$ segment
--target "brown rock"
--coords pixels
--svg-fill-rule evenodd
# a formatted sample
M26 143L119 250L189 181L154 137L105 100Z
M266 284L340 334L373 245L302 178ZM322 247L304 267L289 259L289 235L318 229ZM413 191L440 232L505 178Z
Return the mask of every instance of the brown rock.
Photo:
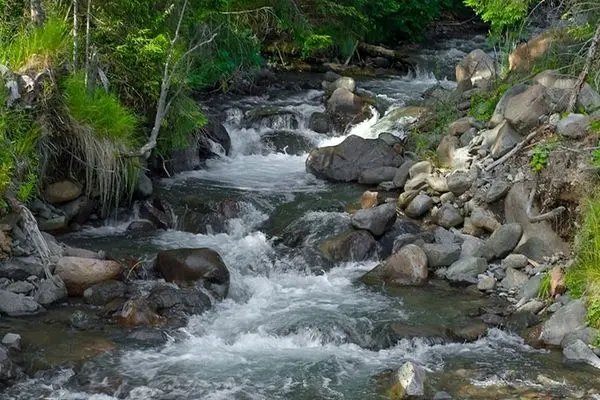
M449 337L454 340L459 341L469 342L473 342L479 339L487 334L488 326L484 323L478 323L478 322L463 327L455 328L447 328L446 332Z
M79 184L69 181L65 180L60 182L54 183L46 187L45 196L47 201L53 204L59 204L64 203L75 200L81 196L82 192L82 188Z
M84 291L88 288L96 284L109 280L119 280L122 270L121 265L115 261L80 258L76 257L64 257L59 259L56 266L55 273L62 279L66 286L70 296L82 296Z
M509 56L509 71L517 70L530 71L535 60L547 54L555 40L555 36L554 32L546 31L532 38L527 42L519 45L513 50Z
M164 326L166 322L164 318L155 313L149 306L144 299L130 299L125 303L120 311L114 315L119 326L131 328L141 326L148 326L157 327Z
M563 270L560 266L555 266L550 272L550 292L551 296L559 295L565 293L566 289L565 278L565 274Z
M369 191L365 191L361 196L360 200L361 208L363 209L372 208L376 206L377 205L378 193L376 192Z
M363 276L362 281L368 284L382 284L400 286L417 286L426 284L428 276L427 261L427 257L421 248L413 244L409 244L404 247L398 252L394 254Z
M441 141L437 149L438 161L441 167L449 168L453 166L454 155L455 151L459 146L459 138L454 136L444 136Z

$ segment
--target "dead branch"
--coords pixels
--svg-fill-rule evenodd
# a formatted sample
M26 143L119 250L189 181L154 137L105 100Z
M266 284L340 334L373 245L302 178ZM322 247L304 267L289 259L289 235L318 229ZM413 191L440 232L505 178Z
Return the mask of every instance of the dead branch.
M566 211L566 208L562 206L556 208L551 211L537 216L533 216L532 213L533 203L535 199L537 188L537 180L535 180L528 201L526 210L526 214L528 218L530 223L535 223L554 218Z
M598 45L600 41L600 23L596 29L595 33L589 48L587 57L583 68L577 80L570 98L567 109L568 112L573 112L575 108L578 98L587 77L590 69L595 57Z
M519 143L510 151L505 155L484 169L489 172L499 165L500 165L512 157L518 152L530 141L536 136L538 135L541 130L537 129L528 135L524 140Z

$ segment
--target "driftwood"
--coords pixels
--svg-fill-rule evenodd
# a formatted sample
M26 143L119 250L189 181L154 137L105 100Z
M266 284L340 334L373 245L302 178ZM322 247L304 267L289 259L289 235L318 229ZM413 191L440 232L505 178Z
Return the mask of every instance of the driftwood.
M557 217L565 211L566 211L566 208L562 206L556 208L551 211L537 216L533 216L532 213L533 203L536 195L537 189L537 181L535 181L529 197L526 210L526 214L530 222L533 223L539 222Z
M510 151L505 155L497 160L486 168L485 171L490 171L499 165L503 163L512 157L526 145L530 141L542 131L538 129L528 135L524 140L519 143Z
M580 93L589 73L589 71L594 60L600 40L600 23L596 30L588 51L588 54L585 62L584 67L579 76L574 87L573 86L573 91L570 97L567 109L568 112L574 112L576 104Z
M389 59L407 62L409 58L407 54L394 50L386 48L382 46L374 45L363 42L358 42L358 49L371 56L378 57L384 57Z

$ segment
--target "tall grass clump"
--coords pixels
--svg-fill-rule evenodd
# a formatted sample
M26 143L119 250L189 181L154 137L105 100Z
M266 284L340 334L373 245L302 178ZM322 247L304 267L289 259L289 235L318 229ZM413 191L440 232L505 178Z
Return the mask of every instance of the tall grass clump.
M584 217L583 224L578 236L577 249L577 257L575 265L568 270L566 276L566 283L572 297L580 297L585 295L588 307L588 312L587 316L589 325L596 328L600 328L600 191L597 191L587 202L584 213Z
M61 86L67 112L71 127L68 134L73 135L73 140L69 141L73 149L74 158L84 169L87 194L99 196L101 205L105 212L118 205L123 198L131 195L139 177L140 165L138 158L128 156L139 144L138 127L139 121L136 115L121 104L116 96L99 88L90 96L87 91L83 76L73 75L66 78Z
M69 35L70 27L62 18L54 17L50 17L41 27L33 27L26 25L20 29L13 35L4 35L0 39L0 63L3 64L16 71L28 68L29 64L37 65L41 63L45 67L53 64L52 60L58 60L65 54L70 51L71 43Z

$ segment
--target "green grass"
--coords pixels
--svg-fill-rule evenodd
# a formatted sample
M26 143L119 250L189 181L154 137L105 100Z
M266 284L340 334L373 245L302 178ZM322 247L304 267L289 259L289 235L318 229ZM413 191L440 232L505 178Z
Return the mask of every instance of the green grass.
M13 36L3 38L0 41L0 63L8 66L14 70L18 70L28 65L51 64L51 60L57 59L66 52L70 51L71 43L69 35L69 26L63 19L55 17L50 17L40 28L32 28L28 26L20 30Z
M577 259L575 265L568 270L566 276L566 283L571 295L576 298L581 297L585 295L588 307L587 319L589 325L595 328L600 328L600 191L597 191L587 202L584 213L584 217L583 224L578 236L577 253Z
M502 97L511 86L509 83L503 83L498 85L496 89L475 94L471 99L471 106L469 110L469 115L480 121L486 122L490 120L494 113L496 106Z
M410 129L409 136L410 147L422 158L429 159L435 159L437 146L439 145L440 141L447 133L448 126L457 119L461 117L457 109L455 102L450 99L438 99L427 105L428 111L423 115L422 120L418 122L416 126Z
M542 278L540 288L538 292L538 296L539 298L544 300L550 298L551 290L550 277L548 273L545 273Z
M70 115L81 124L89 126L100 137L116 141L126 146L135 146L138 142L138 118L133 112L122 105L116 95L112 93L107 93L101 88L96 88L94 95L89 97L83 76L76 74L68 77L63 81L62 88L67 107Z

